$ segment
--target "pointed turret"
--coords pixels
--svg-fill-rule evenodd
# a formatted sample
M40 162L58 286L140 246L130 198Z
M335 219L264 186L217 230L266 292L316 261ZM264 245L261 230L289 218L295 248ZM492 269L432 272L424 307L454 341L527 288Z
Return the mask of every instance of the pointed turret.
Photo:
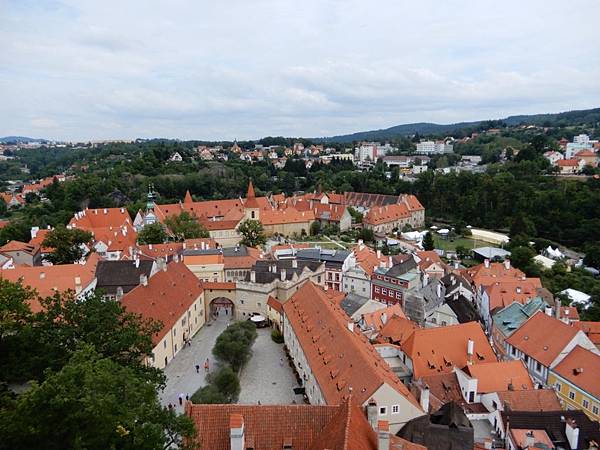
M187 190L185 195L184 202L186 204L193 203L193 200L191 195L189 191L190 190Z
M250 179L248 187L247 194L246 199L255 198L255 193L252 181Z

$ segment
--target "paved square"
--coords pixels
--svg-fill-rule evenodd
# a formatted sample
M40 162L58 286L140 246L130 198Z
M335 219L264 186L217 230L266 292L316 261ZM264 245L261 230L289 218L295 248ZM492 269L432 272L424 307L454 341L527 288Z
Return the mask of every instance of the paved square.
M271 338L271 328L258 329L258 336L252 348L253 353L250 360L243 370L240 377L241 391L238 403L243 404L265 404L282 404L303 403L302 395L294 395L293 388L298 387L293 369L289 364L284 351L284 345L273 342Z

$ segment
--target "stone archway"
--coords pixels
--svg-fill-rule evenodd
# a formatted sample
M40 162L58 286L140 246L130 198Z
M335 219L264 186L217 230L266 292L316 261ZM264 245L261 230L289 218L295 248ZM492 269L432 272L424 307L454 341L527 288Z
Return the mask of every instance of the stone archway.
M234 302L228 298L224 297L217 297L210 301L209 308L210 313L211 317L215 319L219 318L234 319Z

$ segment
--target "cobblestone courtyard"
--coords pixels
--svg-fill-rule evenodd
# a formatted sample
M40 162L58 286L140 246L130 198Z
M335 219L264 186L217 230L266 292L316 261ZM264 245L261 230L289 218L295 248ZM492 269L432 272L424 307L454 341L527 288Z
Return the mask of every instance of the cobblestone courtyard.
M260 400L260 404L290 404L294 402L302 403L302 395L294 395L293 388L298 387L293 369L288 363L282 344L277 344L271 340L271 328L258 329L258 336L252 348L253 352L251 359L243 370L241 376L241 392L239 398L239 404L257 404Z

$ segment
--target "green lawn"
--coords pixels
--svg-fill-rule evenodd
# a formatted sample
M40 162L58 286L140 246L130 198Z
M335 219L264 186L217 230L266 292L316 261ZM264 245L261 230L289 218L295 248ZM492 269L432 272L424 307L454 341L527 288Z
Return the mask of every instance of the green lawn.
M493 245L484 241L477 240L471 238L459 237L452 239L444 239L440 237L434 233L434 238L435 248L440 249L446 251L455 251L457 246L461 246L465 247L469 249L486 246L493 246Z

